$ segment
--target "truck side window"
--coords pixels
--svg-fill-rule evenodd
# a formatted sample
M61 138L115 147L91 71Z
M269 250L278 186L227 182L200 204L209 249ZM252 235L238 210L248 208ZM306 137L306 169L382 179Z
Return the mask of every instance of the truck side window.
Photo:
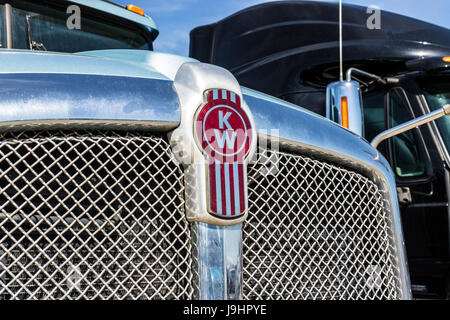
M66 24L68 16L66 12L66 7L54 7L40 3L18 0L10 1L13 7L12 10L13 48L18 49L34 49L61 52L76 52L92 50L115 49L136 49L151 50L149 42L138 32L125 26L102 20L99 18L92 18L86 14L81 16L81 30L69 29ZM38 46L31 48L33 42Z
M377 135L383 131L387 129L386 121L385 106L385 99L386 91L378 91L362 95L363 97L364 127L364 136L369 143ZM387 142L383 141L378 148L383 155L388 159L387 146Z
M386 129L385 116L385 105L384 100L385 92L375 92L377 93L368 94L363 97L364 118L365 132L365 137L369 142L377 135Z
M392 157L394 170L398 177L402 178L423 176L425 173L425 164L419 146L419 140L417 134L417 129L413 129L392 138ZM393 127L406 122L412 119L410 112L407 107L407 102L401 93L398 89L394 89L389 92L389 127Z

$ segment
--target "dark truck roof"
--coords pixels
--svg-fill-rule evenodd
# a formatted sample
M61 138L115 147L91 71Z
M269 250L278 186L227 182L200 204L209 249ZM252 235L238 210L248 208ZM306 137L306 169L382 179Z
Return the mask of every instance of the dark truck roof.
M243 85L276 96L301 105L301 101L285 98L293 92L312 90L323 87L328 83L337 79L339 50L338 35L338 4L308 1L279 1L254 6L241 11L213 24L199 27L191 31L190 56L204 62L215 64L229 69ZM366 25L369 15L366 7L351 5L344 5L343 13L344 67L354 66L382 75L390 75L406 71L405 61L424 56L444 56L450 54L450 30L445 28L397 14L381 11L381 30L369 30Z

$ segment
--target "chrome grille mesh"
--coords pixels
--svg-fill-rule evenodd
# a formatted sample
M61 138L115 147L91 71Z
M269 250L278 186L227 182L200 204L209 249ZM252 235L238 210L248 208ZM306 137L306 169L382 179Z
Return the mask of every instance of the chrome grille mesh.
M191 250L189 226L184 217L184 201L183 172L174 160L167 142L159 135L106 132L61 132L11 133L0 135L0 299L175 299L192 297Z
M184 217L183 171L174 160L169 146L163 137L153 134L94 131L79 132L0 133L0 299L192 299L195 285L192 273L193 267L190 228ZM244 225L243 242L244 299L395 299L401 296L389 215L382 196L375 184L360 174L302 156L260 149L258 162L249 166L249 216ZM275 155L278 170L267 174L268 164Z
M244 225L243 244L243 278L244 298L250 299L400 299L399 271L396 266L390 218L382 196L375 184L360 174L305 157L281 152L271 152L259 149L259 160L249 167L249 216ZM270 166L278 162L277 170Z

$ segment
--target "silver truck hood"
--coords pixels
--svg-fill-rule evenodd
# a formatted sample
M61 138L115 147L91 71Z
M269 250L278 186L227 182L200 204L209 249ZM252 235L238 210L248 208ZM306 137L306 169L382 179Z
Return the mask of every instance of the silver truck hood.
M141 50L111 50L93 51L71 54L17 50L0 50L0 95L2 110L0 117L0 128L16 129L37 121L43 124L52 124L59 123L63 126L82 120L84 124L91 122L102 122L106 126L129 120L135 126L150 127L159 131L170 131L177 127L180 121L180 110L178 97L173 87L173 81L178 70L183 63L197 61L190 58ZM257 131L277 136L288 141L302 142L315 148L349 154L357 159L364 155L372 159L377 158L379 154L362 139L332 122L307 110L253 90L242 88L244 98L253 114Z

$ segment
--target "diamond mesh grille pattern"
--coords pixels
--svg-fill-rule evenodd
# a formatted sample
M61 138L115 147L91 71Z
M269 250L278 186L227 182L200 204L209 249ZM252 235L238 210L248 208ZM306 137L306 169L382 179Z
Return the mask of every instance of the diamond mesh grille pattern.
M394 247L389 213L385 208L383 197L374 183L359 174L331 165L301 156L279 152L259 150L259 160L254 164L249 166L249 216L244 225L243 244L244 295L245 299L398 299L401 295ZM274 157L279 159L278 173L274 175L265 174Z
M162 137L157 135L108 132L60 132L49 132L5 134L0 135L0 299L186 299L192 296L191 252L190 231L184 215L184 201L183 172L174 160L168 144Z

